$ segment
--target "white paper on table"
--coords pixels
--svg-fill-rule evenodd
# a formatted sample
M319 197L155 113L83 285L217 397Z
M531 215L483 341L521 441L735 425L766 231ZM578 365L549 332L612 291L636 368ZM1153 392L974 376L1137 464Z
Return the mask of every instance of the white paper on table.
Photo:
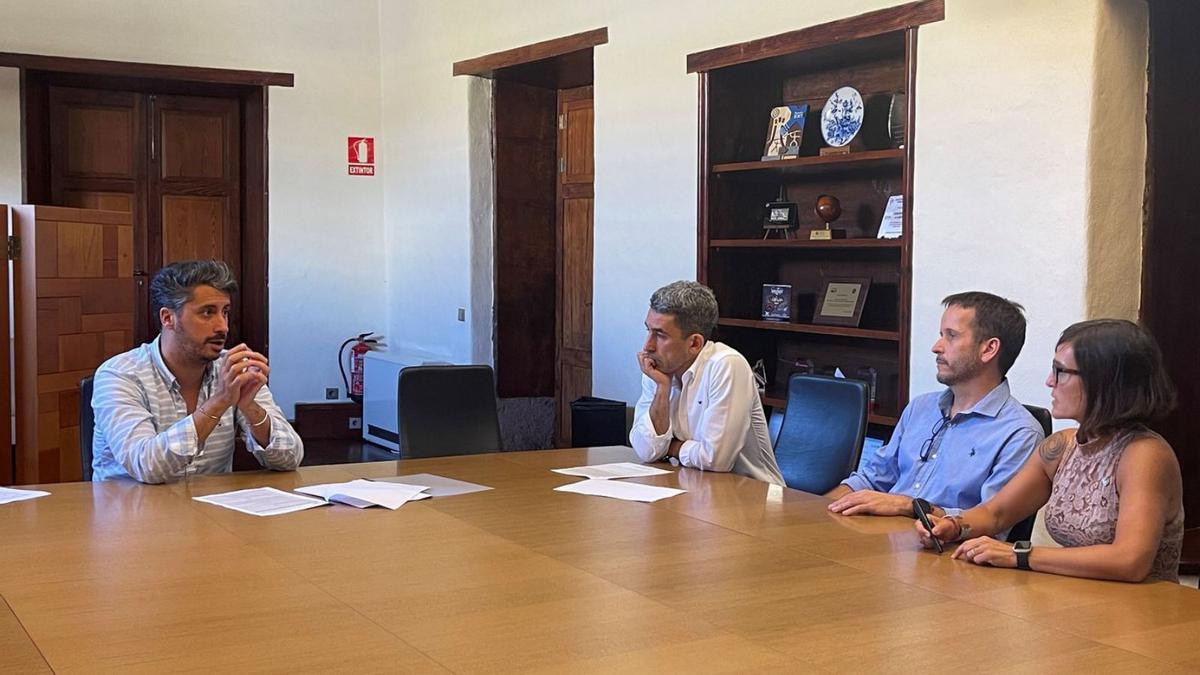
M430 497L427 486L392 483L384 483L359 479L347 482L324 484L296 488L296 491L360 508L377 505L393 510L397 509L407 502Z
M436 498L466 494L494 489L492 487L425 473L408 475L380 478L370 478L374 482L383 482L427 486L429 495Z
M20 501L28 500L50 495L49 492L34 490L29 490L0 487L0 504L5 504Z
M554 488L557 491L607 497L631 501L652 502L682 494L687 490L603 479L590 479Z
M596 465L557 469L551 469L556 473L593 479L613 479L661 475L672 473L666 470L632 462L621 462Z
M297 495L268 487L260 487L198 497L194 497L195 500L219 506L251 515L262 516L278 515L326 505L325 501Z

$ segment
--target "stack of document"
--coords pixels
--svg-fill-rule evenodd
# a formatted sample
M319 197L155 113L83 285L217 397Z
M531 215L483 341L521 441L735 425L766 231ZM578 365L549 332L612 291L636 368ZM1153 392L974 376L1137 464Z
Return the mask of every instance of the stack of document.
M293 494L269 487L260 487L198 497L194 497L195 500L252 515L263 516L280 515L325 505L329 502Z
M557 473L594 479L613 479L650 476L668 474L672 472L658 468L631 462L620 462L599 465L583 466L551 470Z
M682 494L685 490L673 488L654 486L603 479L590 479L554 488L557 491L607 497L631 501L652 502Z
M360 508L364 508L376 505L394 510L408 502L431 497L428 486L357 479L349 482L324 484L295 488L296 492L320 497L328 501L341 503Z
M558 487L556 491L607 497L631 501L653 502L687 492L681 489L623 482L613 479L662 475L672 472L658 468L630 462L604 464L551 470L561 474L588 478L586 480Z

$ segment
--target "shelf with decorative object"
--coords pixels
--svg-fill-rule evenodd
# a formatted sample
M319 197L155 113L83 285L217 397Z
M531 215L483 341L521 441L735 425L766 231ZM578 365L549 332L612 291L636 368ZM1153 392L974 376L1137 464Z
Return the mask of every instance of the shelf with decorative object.
M786 392L769 390L761 396L762 405L781 410L786 409L787 399ZM898 422L898 417L871 413L868 416L868 423L885 427L895 427Z
M784 239L764 239L736 238L734 239L712 239L709 243L710 248L717 249L833 249L891 249L898 250L904 247L903 239L852 238L832 240Z
M885 149L829 156L812 156L789 159L722 163L713 165L711 169L712 173L721 176L751 176L770 177L782 175L800 176L807 175L822 175L827 176L840 171L851 171L866 172L879 170L900 172L903 168L905 153L903 149Z
M758 329L763 330L828 335L896 342L900 340L900 333L893 331L864 329L848 327L773 321L736 319L732 318L722 318L718 320L718 326L726 326Z
M916 45L918 26L944 18L943 0L924 0L770 37L688 55L689 71L699 73L699 120L698 279L712 288L722 309L717 338L739 350L752 363L762 360L768 376L767 405L782 407L786 380L793 372L842 373L851 378L866 372L876 383L871 427L891 427L908 401L913 246L912 227ZM853 308L831 313L823 308L848 288L862 292ZM877 239L891 200L901 200L900 218L887 220L888 232L903 233L896 239ZM760 316L790 317L780 321L759 320ZM788 217L776 219L774 208Z

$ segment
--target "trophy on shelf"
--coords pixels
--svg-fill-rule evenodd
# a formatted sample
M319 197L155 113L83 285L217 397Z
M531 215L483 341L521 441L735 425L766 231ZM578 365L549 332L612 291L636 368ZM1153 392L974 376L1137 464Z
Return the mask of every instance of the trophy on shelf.
M857 369L855 378L866 383L868 388L868 413L874 413L876 406L876 400L878 380L878 373L875 367L865 366Z
M760 395L765 394L768 381L765 364L763 359L758 359L752 368L753 375Z
M824 229L814 229L810 231L809 240L823 240L842 239L846 238L846 231L842 229L831 229L829 224L838 219L842 213L840 201L832 195L823 194L817 197L814 208L814 212L825 224Z
M777 198L765 205L763 225L764 234L763 239L768 239L773 233L780 232L782 239L791 239L792 231L798 227L798 209L795 203L787 201L785 187L780 185Z

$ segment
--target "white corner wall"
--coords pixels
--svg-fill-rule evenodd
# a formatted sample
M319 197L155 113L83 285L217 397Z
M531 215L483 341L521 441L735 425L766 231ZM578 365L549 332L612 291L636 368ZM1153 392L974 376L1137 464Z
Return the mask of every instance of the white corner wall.
M346 168L346 136L380 136L378 1L342 0L337 3L286 0L163 2L107 0L16 0L6 3L0 23L0 42L4 51L208 67L292 72L297 86L269 90L270 341L273 393L289 416L295 401L323 399L324 386L342 386L334 355L344 338L367 330L386 331L389 327L385 240L382 222L382 177L393 171L386 156L377 158L380 178L349 177ZM16 69L0 68L0 203L20 203L19 100Z
M911 392L916 393L937 388L930 349L936 338L944 295L965 290L986 290L1009 298L1025 306L1028 323L1026 345L1009 375L1013 393L1024 402L1049 407L1049 395L1044 383L1058 335L1065 326L1085 318L1088 156L1095 37L1098 13L1097 0L982 2L948 0L946 21L920 29L917 96L913 321Z
M653 288L677 278L696 278L697 77L686 73L685 56L689 53L829 21L896 4L893 0L813 0L803 3L768 0L748 9L744 2L625 1L593 4L529 0L519 10L481 9L479 3L444 0L381 4L383 117L388 153L404 166L387 174L385 218L394 283L390 289L393 343L468 361L478 353L467 324L455 322L456 307L472 307L469 151L468 78L450 76L452 62L603 26L608 26L610 42L595 49L595 229L594 394L632 402L638 394L638 372L631 357L642 339L645 305ZM1028 344L1011 374L1015 394L1033 404L1049 403L1043 382L1058 331L1085 314L1089 126L1099 0L1013 1L947 0L946 20L919 30L917 95L912 392L936 388L929 346L935 340L943 296L966 289L990 290L1022 302L1029 312Z

